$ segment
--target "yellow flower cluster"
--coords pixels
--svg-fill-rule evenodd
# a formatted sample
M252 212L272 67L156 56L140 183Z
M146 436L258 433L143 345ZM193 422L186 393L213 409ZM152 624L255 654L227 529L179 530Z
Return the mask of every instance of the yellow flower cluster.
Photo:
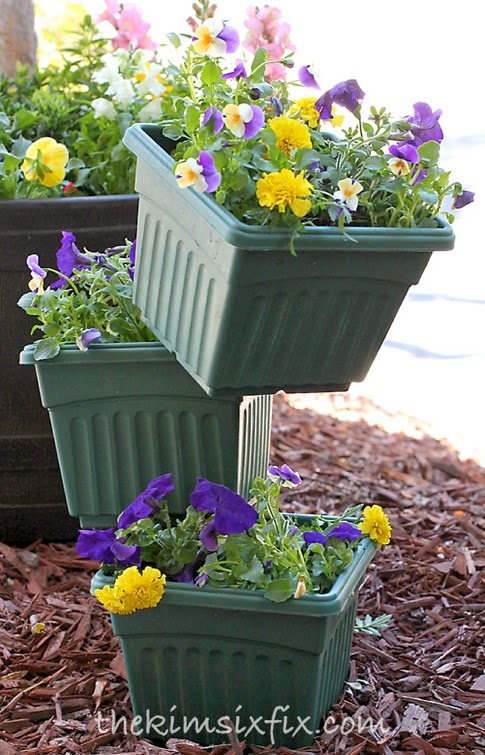
M146 566L141 573L135 565L125 570L117 578L113 587L106 585L102 588L95 590L95 596L110 612L118 614L130 614L137 610L154 607L158 604L163 595L166 578L157 568Z
M358 526L364 535L368 535L371 539L377 542L379 546L390 543L391 533L391 527L388 519L382 508L378 505L373 505L364 508L363 515L363 520Z
M312 148L312 143L310 133L307 126L295 119L284 116L279 116L268 121L268 124L276 135L276 145L289 156L293 150L301 148Z
M273 209L277 207L282 214L288 206L296 217L303 217L311 208L311 200L301 198L311 195L312 187L308 180L304 178L302 170L296 177L291 170L285 168L278 172L263 175L263 178L259 179L256 186L256 195L260 205Z

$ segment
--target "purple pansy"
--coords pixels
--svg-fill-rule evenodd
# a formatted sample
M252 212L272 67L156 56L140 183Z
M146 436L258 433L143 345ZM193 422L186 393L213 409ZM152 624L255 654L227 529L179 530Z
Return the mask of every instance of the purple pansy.
M402 159L413 164L419 163L420 158L416 147L412 144L405 142L404 143L394 144L389 147L390 154L397 158Z
M106 564L112 564L116 562L125 565L140 565L140 546L127 546L122 539L117 539L115 533L115 528L111 528L106 530L88 529L81 529L78 538L76 545L76 551L80 556L100 561Z
M224 486L199 477L197 481L197 485L190 497L190 502L196 511L213 512L216 531L222 535L236 534L241 533L251 528L259 518L255 509L241 496Z
M222 74L221 78L226 80L233 79L233 78L238 79L242 78L247 79L248 77L243 61L238 61L232 71Z
M215 134L219 133L222 129L224 125L222 114L215 106L209 106L204 113L202 119L202 125L212 127L214 135Z
M195 584L199 587L204 587L207 582L209 578L208 574L204 573L201 573L195 580Z
M78 348L82 351L87 351L89 347L92 343L101 340L101 333L98 329L94 328L95 327L82 331L81 336L77 340L77 344Z
M421 102L414 103L414 116L408 117L407 121L413 125L410 130L414 137L410 143L417 147L428 141L435 141L439 143L443 140L443 132L438 122L442 113L441 109L433 112L431 107L427 103Z
M32 278L29 287L34 293L43 292L43 280L47 274L45 270L39 265L39 256L36 254L31 254L26 259L27 265L31 271Z
M89 256L81 252L76 245L76 237L72 232L62 231L62 236L61 245L56 254L57 264L57 269L64 275L68 277L72 275L74 269L80 270L91 266L93 260ZM61 287L67 283L63 278L59 278L50 286L53 290Z
M146 518L159 510L158 502L162 500L166 495L174 489L174 485L172 479L172 474L168 473L157 478L151 481L148 486L122 513L118 519L118 529L125 529L138 520Z
M300 68L298 72L298 76L300 81L302 85L306 87L320 89L320 87L316 80L312 69L310 65L307 65Z
M221 175L217 170L212 155L206 151L201 151L197 162L202 166L202 174L207 183L206 192L213 192L218 188L221 182Z
M474 192L468 190L464 190L463 192L456 197L452 205L452 209L460 209L473 202L475 196Z
M292 483L292 485L299 485L302 481L300 475L292 470L288 465L284 464L280 467L278 467L273 465L268 468L268 475L281 478L284 481Z
M361 530L357 527L347 522L341 522L328 533L325 535L321 533L308 531L303 533L304 540L307 546L313 543L318 543L325 546L329 538L337 538L343 541L347 540L352 541L358 539L362 534Z
M270 97L271 109L271 115L274 117L280 117L283 113L283 106L281 100L275 96Z
M211 552L215 552L218 548L217 529L216 525L215 520L210 520L204 527L200 533L199 538L202 544L207 550Z
M332 119L332 104L335 103L345 108L354 113L359 109L361 102L365 94L355 79L351 79L339 83L323 94L315 103L315 107L319 113L322 120L328 120Z
M239 36L238 32L235 28L228 25L224 25L222 29L216 36L220 39L224 41L226 45L226 53L235 53L239 45Z

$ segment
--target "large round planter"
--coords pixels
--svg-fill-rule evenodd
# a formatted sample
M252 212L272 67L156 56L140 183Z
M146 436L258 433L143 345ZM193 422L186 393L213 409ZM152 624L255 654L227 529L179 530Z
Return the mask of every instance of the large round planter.
M443 221L437 229L349 228L350 239L336 228L310 228L296 240L297 258L290 256L288 234L241 223L215 201L212 196L178 188L173 175L174 161L164 149L171 147L155 125L135 124L126 131L123 142L137 155L136 189L140 195L137 241L137 267L134 298L150 328L209 394L255 393L346 390L352 381L363 381L410 286L418 282L434 250L452 249L455 240L451 227Z
M364 540L352 563L338 578L330 592L277 603L270 602L255 591L204 587L167 582L164 596L156 608L138 611L130 615L111 614L113 630L121 641L133 710L143 735L157 742L175 736L206 744L226 741L223 719L228 716L236 726L240 739L255 745L273 744L294 748L309 746L319 731L321 716L330 710L342 692L347 677L359 587L376 550L370 540ZM91 592L114 581L99 571L92 581ZM259 727L251 728L252 721L259 721Z
M246 496L255 476L266 474L269 456L272 404L272 396L235 397L211 399L160 343L92 345L87 352L81 352L74 346L65 346L55 359L36 362L33 356L34 346L26 346L19 358L23 365L35 365L42 403L49 411L69 514L80 519L81 527L109 527L115 525L118 514L156 477L167 472L173 472L175 490L167 496L170 512L177 515L184 512L198 475L228 486Z
M25 259L29 254L38 253L43 266L56 267L56 252L60 245L62 230L71 230L76 236L80 247L98 251L136 237L137 195L122 196L0 201L0 320L2 324L2 335L0 339L0 526L0 541L15 543L28 543L40 538L47 540L63 540L76 538L76 523L68 516L54 444L48 418L39 401L37 384L33 371L22 369L18 362L19 351L32 339L30 332L33 322L16 303L26 291L30 275Z

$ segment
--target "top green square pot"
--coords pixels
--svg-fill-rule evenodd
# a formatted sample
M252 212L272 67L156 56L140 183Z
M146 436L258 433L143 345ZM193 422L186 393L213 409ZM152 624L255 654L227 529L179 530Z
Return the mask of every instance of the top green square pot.
M450 226L442 220L438 228L419 229L352 227L352 242L335 227L310 228L296 240L297 258L289 254L289 233L241 223L209 195L179 189L173 175L174 162L166 150L173 145L161 135L159 126L136 123L125 132L124 142L137 156L136 190L140 195L137 236L137 265L134 298L150 328L209 395L272 393L281 389L289 392L346 390L352 381L363 381L410 286L418 282L434 250L452 250L455 238Z

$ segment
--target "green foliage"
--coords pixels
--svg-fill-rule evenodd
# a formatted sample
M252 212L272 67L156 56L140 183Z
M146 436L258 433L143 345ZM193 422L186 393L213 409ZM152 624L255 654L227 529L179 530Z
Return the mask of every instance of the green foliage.
M83 251L91 263L80 269L74 269L70 276L63 276L56 270L46 270L64 283L58 288L47 287L42 293L25 293L17 303L27 314L36 318L37 322L30 332L42 338L36 342L34 357L37 361L56 357L62 344L77 344L80 348L81 338L84 332L93 328L97 329L101 336L101 342L147 342L156 340L153 334L141 320L139 309L132 303L133 285L129 271L131 264L129 257L131 241L126 246L107 250L102 254Z
M303 533L309 531L326 534L341 521L355 521L361 509L360 505L349 509L340 517L315 516L310 522L300 523L296 517L281 513L279 509L281 482L272 477L267 479L257 478L254 482L251 503L258 511L258 521L244 533L218 536L218 549L209 553L200 543L199 534L213 517L210 513L197 512L190 504L187 508L185 518L171 522L165 503L160 511L149 518L139 520L125 530L119 531L126 539L126 544L141 546L141 562L154 566L171 578L190 564L194 580L199 576L205 584L215 587L261 590L266 598L275 602L283 602L294 596L300 581L304 586L303 594L321 594L329 591L337 578L352 561L362 537L351 542L329 537L326 545L316 544L306 546Z
M132 122L159 120L162 108L161 99L166 96L160 76L155 93L153 89L142 85L151 67L162 69L158 61L149 62L153 55L140 50L114 50L110 41L100 35L90 16L86 16L77 32L75 41L70 48L61 51L63 64L30 71L20 65L13 77L0 75L0 199L60 197L64 195L109 195L134 193L136 158L122 143L123 134ZM22 158L31 143L46 135L67 147L70 159L65 179L60 185L50 188L33 181L26 181L21 170L21 159L14 161L12 155ZM115 74L116 86L111 92L107 66ZM173 88L164 73L167 91ZM19 151L19 139L23 147Z

